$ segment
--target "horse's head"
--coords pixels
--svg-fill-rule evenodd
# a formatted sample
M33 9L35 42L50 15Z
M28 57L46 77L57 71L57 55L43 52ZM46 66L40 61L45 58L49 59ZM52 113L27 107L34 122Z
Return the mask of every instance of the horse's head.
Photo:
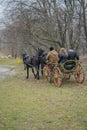
M21 56L23 60L27 54L25 53L24 52Z
M27 63L25 62L30 60L30 56L26 54L22 54L22 57L23 63Z
M43 48L38 48L37 52L36 53L37 56L42 56L45 51L46 50L41 49Z

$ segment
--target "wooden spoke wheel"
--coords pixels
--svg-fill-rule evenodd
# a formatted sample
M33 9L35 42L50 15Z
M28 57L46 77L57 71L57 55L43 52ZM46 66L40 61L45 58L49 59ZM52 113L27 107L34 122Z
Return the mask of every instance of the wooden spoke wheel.
M53 78L51 70L47 65L43 68L43 73L44 77L47 81L51 83L52 81L52 76Z
M53 71L54 77L54 83L56 87L60 87L62 83L62 81L61 76L59 72L58 67L54 67Z
M83 83L85 78L84 72L82 66L79 64L76 69L76 71L74 75L75 78L78 83Z
M47 64L43 69L43 75L46 80L48 76L48 69Z

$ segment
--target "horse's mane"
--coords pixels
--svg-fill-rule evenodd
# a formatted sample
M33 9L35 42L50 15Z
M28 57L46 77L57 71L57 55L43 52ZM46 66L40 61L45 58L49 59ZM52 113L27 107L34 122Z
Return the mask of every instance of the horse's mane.
M41 56L45 51L44 49L40 48L39 47L36 53L37 56Z

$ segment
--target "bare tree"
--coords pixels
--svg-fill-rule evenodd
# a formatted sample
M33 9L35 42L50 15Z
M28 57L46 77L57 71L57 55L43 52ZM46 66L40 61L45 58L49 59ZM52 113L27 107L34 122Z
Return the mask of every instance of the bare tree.
M4 30L4 36L5 44L7 40L8 47L10 45L12 49L12 53L16 53L18 54L23 52L24 51L28 52L33 53L33 51L37 49L37 47L42 47L46 49L50 46L54 46L57 49L61 47L70 48L72 48L83 51L86 46L87 48L87 29L86 8L86 4L85 0L37 0L30 1L28 0L8 0L7 3L7 7L5 11L5 22L6 27ZM86 48L85 51L86 53Z

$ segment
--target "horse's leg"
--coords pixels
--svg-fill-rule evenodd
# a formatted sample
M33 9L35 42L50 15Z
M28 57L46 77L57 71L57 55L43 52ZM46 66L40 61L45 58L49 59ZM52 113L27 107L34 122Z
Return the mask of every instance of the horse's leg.
M36 77L39 81L39 66L35 66L35 67L37 74L36 72Z
M28 80L29 76L29 66L28 65L26 66L27 70L27 77L26 77Z
M33 72L35 79L36 77L36 75L34 71L34 68L32 66L32 72Z
M44 64L41 64L41 73L43 77L43 72Z
M37 79L40 79L39 72L39 70L40 66L38 64L37 69Z
M24 69L25 71L27 67L25 63L24 65Z

